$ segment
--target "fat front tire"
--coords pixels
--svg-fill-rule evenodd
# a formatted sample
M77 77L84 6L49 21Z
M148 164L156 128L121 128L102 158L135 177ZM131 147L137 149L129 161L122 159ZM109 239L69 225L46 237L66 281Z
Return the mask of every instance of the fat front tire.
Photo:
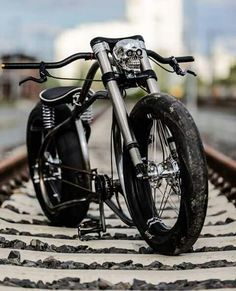
M123 162L124 180L127 199L132 218L138 229L143 237L154 250L162 254L173 255L189 251L199 236L204 223L206 213L208 196L208 190L207 167L203 148L199 134L195 124L192 118L183 104L167 94L152 94L145 97L138 102L133 109L130 115L130 125L135 135L140 148L140 152L148 171L149 176L148 180L142 180L137 178L134 168L128 153L124 151Z
M46 162L46 160L38 164L39 155L39 151L46 133L44 130L42 116L42 104L38 103L32 111L29 117L27 127L27 139L28 161L30 174L38 200L45 214L53 225L62 225L70 227L75 227L84 219L87 213L89 205L87 201L59 210L52 209L48 206L43 197L42 187L38 180L40 170L44 178L43 179L44 189L48 198L52 204L56 206L60 202L64 202L79 199L85 195L82 190L77 188L70 184L71 182L88 189L90 188L90 182L88 178L74 173L74 172L67 169L48 165L51 162ZM89 171L90 170L83 158L79 140L75 125L72 121L61 134L56 134L52 143L47 148L47 152L43 154L48 157L48 161L56 161L72 168ZM64 121L71 116L71 111L67 105L59 105L55 107L55 121L57 125ZM57 180L58 175L61 177ZM65 180L69 182L65 183Z

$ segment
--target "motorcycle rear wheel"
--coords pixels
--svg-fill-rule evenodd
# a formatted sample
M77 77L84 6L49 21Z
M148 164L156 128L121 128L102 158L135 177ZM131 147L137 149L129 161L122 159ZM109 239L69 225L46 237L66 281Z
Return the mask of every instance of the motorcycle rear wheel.
M60 209L49 207L45 197L46 196L49 202L54 206L61 203L82 198L85 194L82 189L77 188L70 183L76 184L90 190L90 180L87 175L79 174L72 170L66 169L60 166L60 164L73 168L81 170L89 171L90 169L83 156L75 124L71 122L62 133L56 134L54 138L47 147L43 154L43 158L39 156L39 150L43 142L46 133L43 126L42 113L42 104L38 103L32 111L28 119L27 132L27 139L28 161L30 174L38 200L45 214L53 225L62 225L70 227L76 227L86 215L89 207L89 203L84 201L75 205ZM57 125L66 120L71 115L71 111L67 105L59 105L55 107L55 120ZM40 176L42 178L40 183Z

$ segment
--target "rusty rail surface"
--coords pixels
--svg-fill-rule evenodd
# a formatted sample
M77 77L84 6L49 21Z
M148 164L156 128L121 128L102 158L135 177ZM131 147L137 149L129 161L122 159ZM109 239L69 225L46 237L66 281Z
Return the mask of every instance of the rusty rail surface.
M236 187L236 161L227 156L208 145L205 145L204 147L208 164L210 168L211 168L220 175L226 180L233 186Z
M222 192L227 196L229 200L233 200L236 206L236 161L227 156L208 145L205 144L204 146L207 162L209 169L209 179L215 186L220 187ZM13 151L11 155L0 162L0 194L6 192L6 188L5 185L9 183L10 180L12 184L19 182L28 178L27 165L27 157L26 148L23 146ZM102 114L98 114L95 119L96 119ZM9 185L12 187L13 185Z
M209 169L209 179L216 187L220 187L223 194L225 194L230 201L234 202L234 203L236 207L236 161L215 149L210 146L205 144L204 146L207 162Z
M25 146L23 146L18 148L13 151L12 152L10 156L0 161L0 194L8 194L10 190L9 188L11 188L15 186L23 181L28 179L27 160L27 155Z

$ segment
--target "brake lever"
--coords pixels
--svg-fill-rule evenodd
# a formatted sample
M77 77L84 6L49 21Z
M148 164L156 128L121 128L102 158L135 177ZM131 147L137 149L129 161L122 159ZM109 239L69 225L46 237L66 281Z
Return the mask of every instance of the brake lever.
M197 74L193 71L189 70L185 71L189 74L193 75L193 76L197 77Z
M45 75L42 79L42 76L41 78L37 78L30 76L31 77L27 77L19 82L19 85L21 85L26 82L29 81L33 81L38 83L42 83L47 81L47 77Z
M171 57L172 63L171 61L170 65L176 73L178 75L185 76L187 73L192 75L196 77L197 75L196 73L190 70L183 70L180 66L176 59L174 58L176 57Z
M29 77L27 77L19 82L19 85L21 85L26 82L29 81L31 81L39 83L43 83L47 81L47 76L49 76L49 74L46 69L45 66L44 62L42 62L40 63L39 72L40 78L36 78L31 76Z
M171 63L169 65L173 68L174 72L178 75L185 76L187 72L187 71L182 69L174 56L172 56L171 59Z

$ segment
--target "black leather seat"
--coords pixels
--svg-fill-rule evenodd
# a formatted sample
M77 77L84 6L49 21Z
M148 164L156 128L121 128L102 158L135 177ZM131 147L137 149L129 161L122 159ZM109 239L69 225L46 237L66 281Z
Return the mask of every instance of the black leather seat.
M65 87L60 87L50 88L45 90L40 93L40 98L42 102L43 103L47 105L51 106L68 103L72 103L73 99L73 95L81 91L81 89L80 87L72 86L63 86Z

